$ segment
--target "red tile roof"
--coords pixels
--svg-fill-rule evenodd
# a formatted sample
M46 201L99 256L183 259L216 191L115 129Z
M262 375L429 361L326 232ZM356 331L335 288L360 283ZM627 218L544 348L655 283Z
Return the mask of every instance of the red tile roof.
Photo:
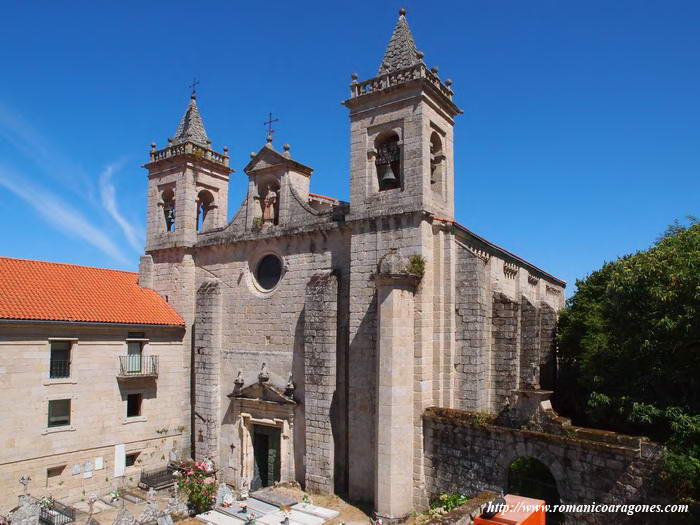
M185 322L170 305L154 291L138 286L138 273L40 261L0 257L0 319L41 320L108 323L182 326Z

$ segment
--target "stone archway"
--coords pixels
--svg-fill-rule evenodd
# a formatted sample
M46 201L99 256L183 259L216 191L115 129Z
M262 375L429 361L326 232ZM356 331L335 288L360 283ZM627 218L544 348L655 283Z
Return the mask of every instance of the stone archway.
M551 506L562 504L556 480L548 467L541 461L530 456L521 456L514 459L508 467L508 479L506 487L506 493L544 501ZM547 516L547 524L556 525L564 523L564 515L560 512L548 511Z
M572 502L572 496L565 471L561 463L557 457L551 453L543 446L530 442L520 441L510 448L509 453L502 454L498 467L499 483L503 490L507 489L509 485L509 479L510 467L515 460L522 457L526 457L535 459L547 468L552 475L562 503Z

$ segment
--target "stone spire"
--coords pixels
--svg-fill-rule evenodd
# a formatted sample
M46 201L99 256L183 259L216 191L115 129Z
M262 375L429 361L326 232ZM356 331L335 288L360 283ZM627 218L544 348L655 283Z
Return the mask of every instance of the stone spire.
M196 95L192 94L188 107L180 122L174 137L172 139L172 144L180 144L189 141L209 149L211 143L206 132L196 101Z
M399 12L399 17L388 45L378 72L378 75L392 72L406 68L420 63L423 55L417 49L410 29L405 16L406 10L402 8Z

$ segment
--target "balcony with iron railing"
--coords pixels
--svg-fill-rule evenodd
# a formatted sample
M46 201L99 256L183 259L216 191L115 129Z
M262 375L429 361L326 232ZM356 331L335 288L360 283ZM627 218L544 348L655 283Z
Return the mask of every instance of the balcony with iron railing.
M158 356L149 355L145 356L133 354L123 356L119 356L119 369L118 378L158 377Z
M52 359L50 362L50 366L49 375L50 379L69 378L70 376L70 366L71 362L68 360L58 360Z

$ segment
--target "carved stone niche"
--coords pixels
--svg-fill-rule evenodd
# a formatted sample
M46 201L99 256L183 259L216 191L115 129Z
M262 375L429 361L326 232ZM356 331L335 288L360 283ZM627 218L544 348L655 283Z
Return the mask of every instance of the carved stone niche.
M229 425L223 439L224 457L228 456L226 481L243 490L252 490L271 485L276 481L284 482L295 481L294 442L294 416L297 402L285 393L285 389L268 382L259 381L242 388L237 388L228 396L231 400ZM265 457L269 460L265 466L260 463Z

